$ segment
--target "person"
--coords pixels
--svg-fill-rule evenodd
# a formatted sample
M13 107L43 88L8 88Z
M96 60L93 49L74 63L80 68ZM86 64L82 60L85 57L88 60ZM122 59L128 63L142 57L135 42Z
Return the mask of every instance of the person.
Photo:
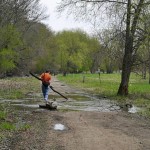
M47 105L48 103L48 101L49 87L51 79L51 75L49 70L46 70L45 72L40 75L40 77L42 81L42 91L44 99L46 103Z

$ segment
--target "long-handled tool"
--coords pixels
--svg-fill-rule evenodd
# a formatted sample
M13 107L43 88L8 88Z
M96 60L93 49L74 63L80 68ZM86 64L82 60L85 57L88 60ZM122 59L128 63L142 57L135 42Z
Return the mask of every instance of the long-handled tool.
M69 99L57 91L51 86L49 86L54 92L58 94L64 98L68 100ZM33 72L29 72L31 75L37 79L42 81L41 78L40 78L32 73Z

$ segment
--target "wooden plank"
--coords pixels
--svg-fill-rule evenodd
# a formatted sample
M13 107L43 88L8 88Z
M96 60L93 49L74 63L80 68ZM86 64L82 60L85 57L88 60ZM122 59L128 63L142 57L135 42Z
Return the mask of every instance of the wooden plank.
M52 110L57 110L57 106L53 106L49 104L45 104L47 105L39 105L40 109L41 108Z

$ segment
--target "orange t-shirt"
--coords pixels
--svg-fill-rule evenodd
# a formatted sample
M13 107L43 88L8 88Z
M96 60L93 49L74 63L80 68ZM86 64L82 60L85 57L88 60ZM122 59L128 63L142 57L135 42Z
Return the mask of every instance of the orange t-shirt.
M51 79L51 75L48 73L42 73L40 77L41 77L42 81L50 81Z

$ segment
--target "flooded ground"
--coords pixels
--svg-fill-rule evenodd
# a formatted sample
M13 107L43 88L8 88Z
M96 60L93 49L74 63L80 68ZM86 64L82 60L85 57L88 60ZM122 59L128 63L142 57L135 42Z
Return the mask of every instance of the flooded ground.
M70 99L66 100L64 99L53 93L54 94L51 94L52 92L51 90L50 94L52 95L48 96L52 98L49 99L49 101L53 101L53 99L55 99L57 103L57 108L60 110L65 110L84 111L96 111L103 112L118 111L122 111L121 107L115 102L112 101L105 98L97 98L96 96L92 95L92 96L84 92L84 93L79 92L75 93L69 93L69 95L65 95ZM6 103L16 108L17 109L31 110L35 109L34 110L42 111L40 107L39 109L39 104L44 104L44 102L42 98L42 93L38 93L36 97L27 99L15 100L1 100L0 103ZM132 108L128 108L127 111L131 113L135 113L140 109L134 106Z
M115 102L106 98L100 98L97 96L93 94L85 93L87 92L71 89L68 90L68 88L66 85L62 84L58 86L57 82L59 81L56 78L54 81L53 79L53 84L55 84L55 85L54 89L56 90L67 97L69 99L67 100L65 99L58 94L54 92L50 89L49 96L49 101L53 101L53 99L55 99L59 110L65 110L84 111L90 111L107 112L114 111L116 112L124 110ZM1 99L0 103L6 103L13 106L17 109L26 109L27 111L35 109L33 110L43 111L39 107L40 104L44 104L44 102L42 96L42 92L41 94L39 90L39 93L28 93L28 98L24 99L12 100L7 100ZM134 106L130 108L126 108L126 112L127 111L130 113L135 113L140 110L140 109Z

